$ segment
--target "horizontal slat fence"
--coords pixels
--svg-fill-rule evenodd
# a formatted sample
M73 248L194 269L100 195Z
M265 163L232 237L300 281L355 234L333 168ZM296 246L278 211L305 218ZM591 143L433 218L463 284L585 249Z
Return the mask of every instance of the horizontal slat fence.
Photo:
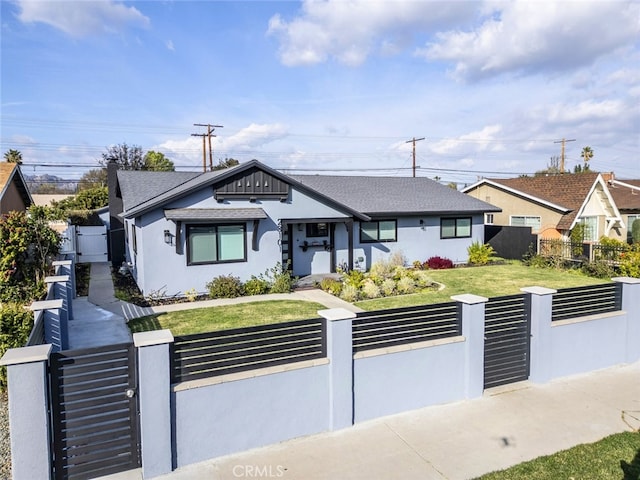
M456 302L445 303L413 307L383 310L359 313L353 321L353 353L362 351L455 336L461 335L461 319Z
M622 283L609 283L598 285L560 289L553 295L552 308L552 321L555 321L584 316L593 315L617 311L621 310L622 294Z
M324 318L313 319L257 326L175 337L172 347L172 382L176 383L284 364L326 357L326 328Z

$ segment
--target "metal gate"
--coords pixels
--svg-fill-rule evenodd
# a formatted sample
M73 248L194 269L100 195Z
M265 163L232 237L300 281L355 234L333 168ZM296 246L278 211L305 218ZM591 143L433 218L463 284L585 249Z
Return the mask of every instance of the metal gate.
M76 226L76 246L78 263L105 262L108 260L108 247L106 226Z
M485 305L485 336L484 359L484 389L528 379L530 370L530 323L528 317L527 297L523 294L503 297L491 298Z
M53 353L50 360L54 479L85 479L98 477L140 467L139 422L136 388L136 374L135 351L131 343Z

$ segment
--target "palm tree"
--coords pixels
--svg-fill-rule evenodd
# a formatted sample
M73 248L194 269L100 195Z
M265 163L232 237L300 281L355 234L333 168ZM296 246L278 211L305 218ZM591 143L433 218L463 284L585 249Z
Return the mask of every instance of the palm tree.
M581 156L581 157L584 161L585 165L588 165L588 162L593 158L594 154L593 150L590 146L586 146L582 149Z
M5 151L4 157L5 161L9 163L13 163L22 164L22 155L20 151L12 149L11 149L6 152Z

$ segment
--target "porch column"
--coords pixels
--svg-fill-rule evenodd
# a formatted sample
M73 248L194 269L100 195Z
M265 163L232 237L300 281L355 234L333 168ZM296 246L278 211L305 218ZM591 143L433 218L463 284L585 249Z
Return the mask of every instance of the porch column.
M47 479L52 478L52 470L49 433L50 425L48 409L48 384L47 363L53 346L46 344L7 350L0 362L0 366L7 366L8 399L12 471L12 479L17 480Z
M353 233L354 227L354 223L352 219L348 219L345 223L348 239L348 269L353 271L354 259L354 237L353 239L354 231Z

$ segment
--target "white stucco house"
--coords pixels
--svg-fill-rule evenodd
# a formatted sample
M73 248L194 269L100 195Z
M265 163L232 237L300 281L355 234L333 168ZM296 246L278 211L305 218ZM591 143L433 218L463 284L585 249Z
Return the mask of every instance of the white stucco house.
M340 267L368 270L374 262L400 251L409 262L419 260L423 262L432 256L446 257L457 263L467 262L467 246L476 241L483 242L483 221L485 213L498 212L498 208L426 178L302 175L286 175L254 160L228 169L202 173L126 171L110 171L117 181L110 182L110 203L113 233L118 233L113 218L120 218L122 235L111 235L112 243L122 242L123 256L143 293L164 292L168 295L178 295L188 290L205 291L205 284L220 275L234 275L245 281L280 263L289 266L295 276L335 272Z

